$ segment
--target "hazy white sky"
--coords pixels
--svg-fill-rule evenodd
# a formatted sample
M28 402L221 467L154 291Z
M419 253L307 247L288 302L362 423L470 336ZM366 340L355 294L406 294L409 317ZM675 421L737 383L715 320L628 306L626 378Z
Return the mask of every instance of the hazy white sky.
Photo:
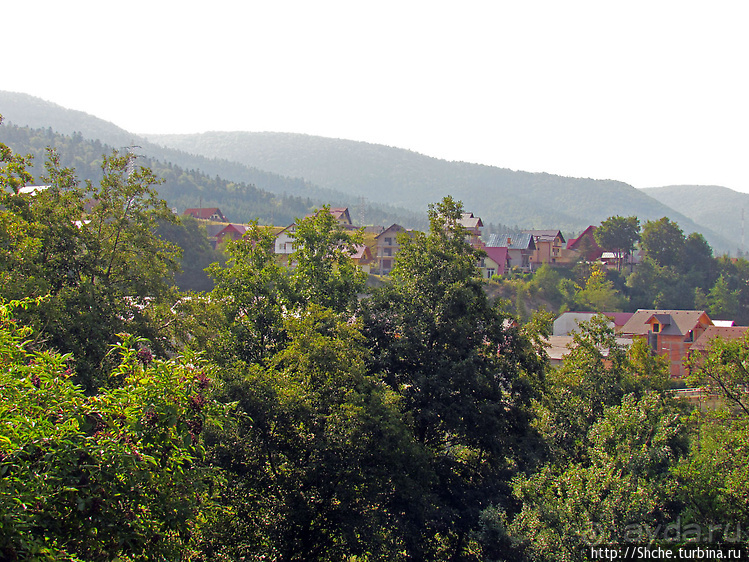
M134 133L183 133L223 130L296 132L397 146L440 158L481 163L519 170L624 181L638 187L678 184L716 184L749 193L749 29L749 1L533 1L392 1L161 1L5 1L0 11L3 60L0 70L0 90L23 92L106 119Z

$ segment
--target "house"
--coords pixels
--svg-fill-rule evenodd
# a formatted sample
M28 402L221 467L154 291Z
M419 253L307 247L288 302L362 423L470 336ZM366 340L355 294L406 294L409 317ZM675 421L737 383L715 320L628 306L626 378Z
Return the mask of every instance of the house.
M490 279L495 275L504 275L508 267L509 260L508 247L485 247L484 250L486 254L481 263L482 278L486 279Z
M565 312L556 319L553 324L553 336L565 336L578 331L580 321L589 322L595 315L602 315L608 318L608 325L617 335L621 332L624 325L635 313L605 312L600 313L596 312Z
M400 233L408 233L412 231L397 224L393 224L375 237L377 261L380 275L388 275L392 270L394 263L394 258L398 251L399 247L397 236Z
M558 366L562 365L566 356L571 352L574 347L574 337L571 335L553 335L545 339L547 346L546 352L552 366ZM629 347L633 343L633 339L617 337L614 342L621 347ZM605 361L607 360L609 349L602 347L598 347Z
M250 227L247 225L230 223L222 229L215 235L216 243L220 244L227 240L235 241L241 239L245 233Z
M536 248L532 235L522 233L520 234L509 234L495 235L491 235L485 251L489 247L506 247L508 251L507 268L517 267L527 270L531 268L531 258Z
M699 338L696 339L691 348L692 353L698 352L703 353L708 352L712 342L716 337L725 340L736 340L744 338L749 327L743 326L737 326L725 327L714 325L708 327Z
M194 218L201 220L211 221L227 223L227 220L219 208L190 208L185 210L184 215L192 216Z
M530 259L532 263L532 268L535 268L545 263L552 264L562 260L562 253L566 242L560 230L524 230L523 234L530 234L533 238L535 246L535 250Z
M597 227L591 225L584 230L580 235L567 241L565 256L568 262L580 259L590 262L598 260L603 252L603 250L597 243L595 239L594 233Z
M351 257L356 264L366 273L370 273L371 267L375 260L374 260L370 249L367 245L360 244L355 245L355 252L351 254Z
M275 237L275 246L274 253L284 255L291 254L295 251L294 242L296 227L296 222L278 232Z
M669 361L671 377L676 379L683 378L687 374L685 361L692 346L713 323L705 311L691 310L658 310L640 309L634 313L622 328L621 335L634 338L646 338L650 347L657 355L667 357Z
M693 364L698 366L702 365L714 341L717 339L728 341L742 340L746 341L748 326L732 326L728 327L716 326L709 326L701 336L696 339L689 352L689 357ZM703 395L698 395L703 399L707 398ZM713 396L714 401L717 398Z
M330 214L335 218L338 223L346 229L354 229L353 225L348 208L329 208ZM315 214L309 214L304 217L309 218L315 216Z
M480 218L473 215L473 213L462 213L461 217L457 222L468 231L466 240L473 248L480 249L484 246L483 242L481 240L481 230L483 224Z

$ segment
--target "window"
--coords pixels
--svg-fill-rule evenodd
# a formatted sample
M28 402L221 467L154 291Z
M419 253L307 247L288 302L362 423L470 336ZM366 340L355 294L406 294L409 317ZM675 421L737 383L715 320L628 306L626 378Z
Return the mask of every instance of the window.
M653 333L659 333L660 331L660 324L656 323L653 323L652 328Z
M491 279L495 274L495 269L493 268L488 268L486 269L487 275L487 279Z
M385 245L390 246L392 245L392 238L388 237L387 236L384 240Z

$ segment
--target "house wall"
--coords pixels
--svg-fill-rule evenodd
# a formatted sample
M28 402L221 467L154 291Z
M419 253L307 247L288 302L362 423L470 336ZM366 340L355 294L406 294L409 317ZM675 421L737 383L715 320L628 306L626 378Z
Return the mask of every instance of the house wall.
M277 236L275 242L275 254L290 254L294 252L293 243L294 239L290 235L285 232L283 232Z

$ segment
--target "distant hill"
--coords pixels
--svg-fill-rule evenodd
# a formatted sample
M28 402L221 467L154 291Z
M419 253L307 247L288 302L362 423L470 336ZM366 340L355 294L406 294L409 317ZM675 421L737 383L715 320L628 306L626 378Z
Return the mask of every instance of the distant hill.
M749 221L749 194L739 192L725 187L717 186L676 185L670 186L641 189L648 195L669 206L698 223L709 225L717 232L732 242L731 248L733 252L741 248L742 218L742 211L745 219ZM749 230L744 232L749 235Z
M666 216L678 222L685 232L701 231L717 252L735 251L735 242L708 226L698 223L640 190L619 181L572 178L542 173L528 173L469 163L444 161L402 149L360 142L284 133L207 133L199 135L135 135L86 113L70 110L25 94L0 92L0 112L9 123L73 135L119 148L137 145L137 153L167 166L176 166L185 172L197 173L227 184L215 194L234 192L221 209L231 214L226 205L240 205L245 192L237 193L233 186L238 184L274 194L278 208L287 212L283 197L294 196L317 207L325 203L350 207L360 224L388 224L395 222L416 228L424 228L426 206L449 194L463 201L465 207L499 230L509 225L525 228L559 228L567 235L577 234L587 227L613 215L637 215L642 221ZM180 194L207 202L216 200L210 186ZM243 221L253 217L251 209L239 212L232 220Z
M203 156L223 158L284 175L302 177L320 186L415 210L422 209L447 194L462 200L466 209L478 213L485 222L496 222L528 228L560 228L566 233L575 233L612 215L636 215L643 221L667 216L678 222L686 232L700 231L717 251L730 250L731 244L726 238L629 185L619 181L572 178L542 173L531 173L462 162L449 162L402 149L360 142L286 133L212 132L192 135L146 135L153 142Z
M352 218L357 224L378 224L387 226L395 222L411 228L425 228L427 223L424 212L418 212L362 200L357 196L322 188L300 178L289 177L216 158L208 158L153 144L144 138L84 112L68 109L26 94L0 91L0 114L4 117L6 126L15 126L44 130L46 134L57 133L100 143L107 149L133 147L135 152L154 162L160 162L167 167L175 165L184 171L216 179L228 184L242 184L265 193L264 197L274 199L275 211L268 204L265 213L235 189L230 193L221 187L215 194L210 187L182 193L173 192L167 197L168 185L162 189L162 196L181 211L186 207L214 204L220 206L230 220L244 222L260 217L262 221L273 220L282 225L289 224L296 217L303 216L308 210L300 215L300 203L286 204L286 198L303 200L310 209L320 207L325 204L350 207ZM12 144L3 140L3 134L8 135L8 129L3 133L0 126L0 141ZM43 155L43 150L37 147L33 152ZM76 170L80 165L89 166L78 160Z

